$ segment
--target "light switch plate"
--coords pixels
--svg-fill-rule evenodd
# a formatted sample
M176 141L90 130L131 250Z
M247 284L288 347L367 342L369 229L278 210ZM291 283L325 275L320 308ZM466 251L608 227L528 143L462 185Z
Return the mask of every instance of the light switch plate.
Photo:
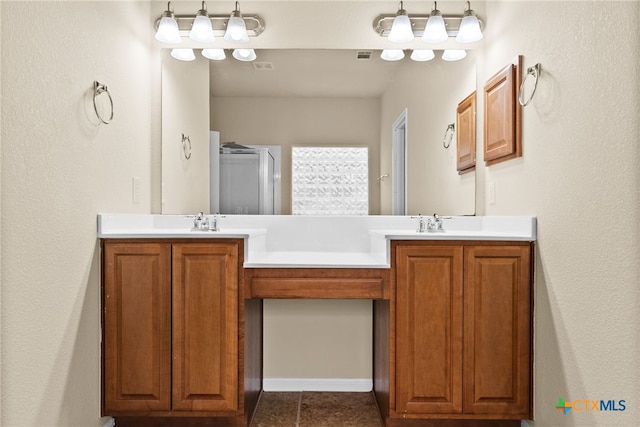
M136 176L132 177L132 199L133 203L138 204L140 203L141 193L141 178L139 177L134 177Z
M491 205L495 204L495 181L489 181L488 186L488 201Z

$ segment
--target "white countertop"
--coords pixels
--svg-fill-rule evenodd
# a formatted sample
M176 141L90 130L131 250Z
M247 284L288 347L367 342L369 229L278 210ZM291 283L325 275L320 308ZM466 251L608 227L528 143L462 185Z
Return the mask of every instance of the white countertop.
M425 232L421 233L411 230L371 230L370 234L377 234L389 240L465 240L476 241L480 240L485 241L534 241L527 232L516 233L501 231L493 231L475 230L463 231L455 230L443 232Z
M389 268L390 265L384 256L375 256L377 254L361 252L341 252L282 251L265 253L251 256L243 265L247 268Z
M124 228L120 229L110 229L107 231L97 233L99 238L107 239L111 238L126 239L176 238L202 239L221 238L246 238L266 234L267 230L263 229L227 229L215 232L210 231L187 229L129 229Z
M390 240L451 240L536 241L536 218L531 216L453 217L444 220L444 231L417 233L417 222L409 217L389 216L284 216L230 215L220 219L220 231L216 232L193 230L193 217L182 215L124 215L98 215L98 237L104 239L126 238L131 239L168 238L206 239L217 238L241 238L245 240L245 267L270 268L388 268L390 264Z

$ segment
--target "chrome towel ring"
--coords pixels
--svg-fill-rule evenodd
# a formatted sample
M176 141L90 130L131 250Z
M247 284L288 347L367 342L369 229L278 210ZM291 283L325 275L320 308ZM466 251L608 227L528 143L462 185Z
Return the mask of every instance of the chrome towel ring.
M191 143L190 138L189 136L185 136L184 132L182 135L182 147L184 156L186 160L190 159L192 154L191 149Z
M94 87L93 104L94 110L98 118L102 123L107 124L111 123L113 119L113 101L111 96L106 85L99 83L98 81L94 81ZM105 92L109 100L110 108L110 113L108 118L106 119L102 116L98 108L96 103L96 99Z
M520 87L519 96L519 102L522 107L527 106L532 100L537 88L538 79L541 71L541 65L542 64L538 63L533 66L528 68L525 77L522 82ZM527 100L525 101L524 89L526 80L529 76L533 76L533 89Z
M448 149L452 141L453 136L455 131L455 125L456 124L452 123L447 126L447 127L444 134L443 143L443 148Z

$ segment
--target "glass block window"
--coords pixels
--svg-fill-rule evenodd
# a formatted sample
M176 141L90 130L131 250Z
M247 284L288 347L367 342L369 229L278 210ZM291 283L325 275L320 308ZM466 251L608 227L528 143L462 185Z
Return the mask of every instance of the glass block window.
M292 147L292 215L368 215L368 147Z

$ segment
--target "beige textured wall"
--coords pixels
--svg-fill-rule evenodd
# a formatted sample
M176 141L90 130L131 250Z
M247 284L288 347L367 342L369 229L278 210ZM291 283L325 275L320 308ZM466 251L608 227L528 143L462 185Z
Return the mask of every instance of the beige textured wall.
M264 304L264 377L280 379L313 379L370 380L372 376L372 301L356 300L266 300Z
M2 191L0 191L0 363L2 360L3 351L2 346L2 324L3 320L2 309L2 264L2 219ZM3 15L0 8L0 59L2 56L2 27ZM2 370L0 367L0 423L2 419L2 401L1 397L2 393ZM0 66L0 98L1 100L3 95L2 88L2 66ZM2 163L0 160L0 190L2 185ZM0 130L3 128L3 116L0 110ZM1 159L2 147L2 132L0 131L0 157Z
M158 82L159 62L150 48L150 3L140 2L5 2L0 4L2 17L2 152L1 171L2 224L1 329L2 342L1 365L2 410L0 425L7 427L86 427L104 425L99 416L100 390L100 336L98 250L96 235L96 215L100 212L150 213L151 209L151 182L159 179L159 148L152 144L159 109L153 84ZM114 121L108 125L98 125L91 101L94 79L107 84L114 101ZM132 204L132 176L141 177L141 203ZM152 159L157 159L158 167L152 165Z
M479 214L505 215L534 214L538 219L535 285L535 426L636 426L640 417L640 331L638 324L640 317L640 247L640 153L638 142L640 138L640 75L638 71L640 2L608 2L487 2L486 48L479 78L481 84L518 54L524 55L525 68L541 62L542 71L534 101L523 110L523 158L480 170L482 194L490 181L495 183L495 205L479 200ZM574 412L565 416L553 408L559 397L569 400L584 399L627 400L625 412Z

